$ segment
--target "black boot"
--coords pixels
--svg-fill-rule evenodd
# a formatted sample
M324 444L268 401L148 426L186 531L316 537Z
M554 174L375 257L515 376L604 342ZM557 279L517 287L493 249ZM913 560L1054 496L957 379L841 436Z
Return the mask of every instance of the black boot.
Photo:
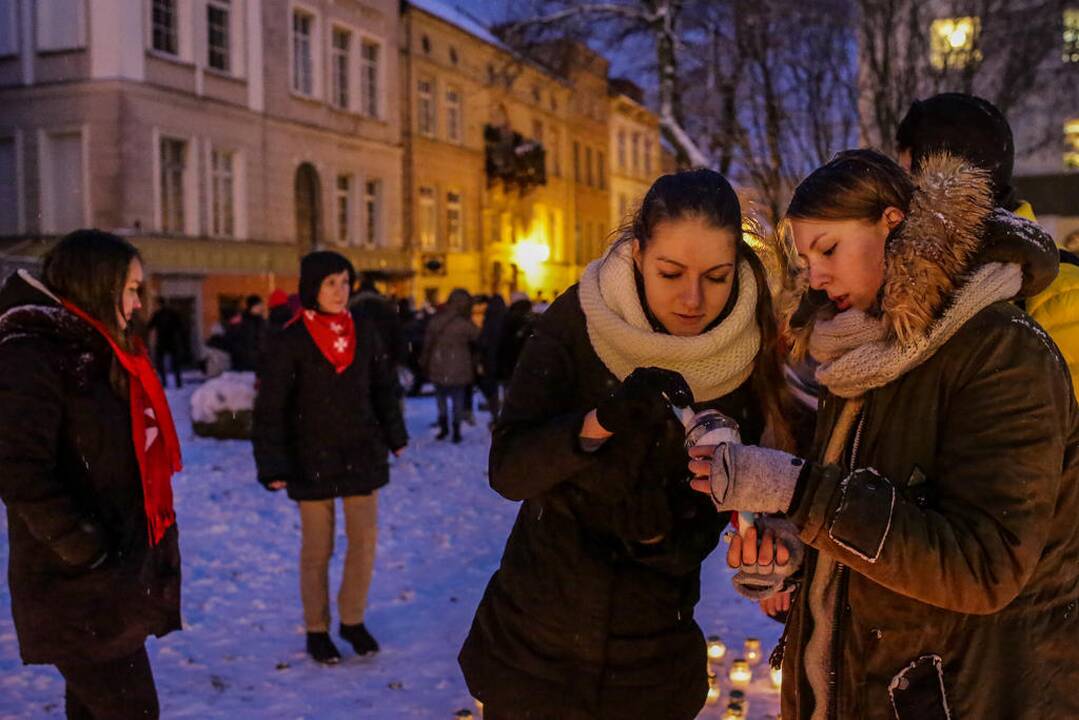
M452 441L454 444L458 444L462 442L461 429L460 422L455 421L453 424Z
M341 655L330 638L328 632L307 632L306 651L316 662L329 665L338 663L341 659Z
M365 627L364 623L360 623L355 625L348 625L341 623L339 630L340 636L351 644L357 655L362 656L379 652L380 647L377 642Z
M439 418L438 423L439 428L439 432L436 436L436 440L443 440L449 435L449 431L448 422L446 418Z

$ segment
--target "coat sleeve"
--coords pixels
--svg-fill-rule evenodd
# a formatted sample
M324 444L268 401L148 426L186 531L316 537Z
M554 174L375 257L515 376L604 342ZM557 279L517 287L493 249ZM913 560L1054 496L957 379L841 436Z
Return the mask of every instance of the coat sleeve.
M834 466L811 469L801 501L791 515L806 542L886 588L928 604L964 614L996 613L1016 598L1030 579L1043 552L1054 515L1069 446L1070 424L1076 410L1060 359L1038 327L1013 321L1003 332L987 332L971 351L953 380L943 379L941 432L935 465L936 477L926 479L933 494L923 501L870 468L860 468L846 477Z
M370 390L373 409L381 427L387 445L393 452L407 445L408 437L402 414L400 385L396 372L396 365L388 350L384 347L378 332L372 325L365 334L373 344L373 350L371 364Z
M57 465L64 416L62 371L59 350L42 351L29 343L14 341L6 344L0 367L0 497L11 512L21 520L35 539L47 545L66 563L76 566L91 565L103 555L105 547L101 531L90 518L58 474Z
M597 470L599 461L595 456L580 449L579 434L586 412L570 406L570 399L576 395L577 383L571 354L562 340L552 334L539 330L526 344L512 378L503 409L494 432L490 454L489 479L492 488L510 500L523 500L535 497L562 483Z
M254 409L253 446L259 481L265 485L278 480L292 482L299 479L291 421L297 378L297 363L289 340L292 334L287 329L272 336L268 350L264 357Z

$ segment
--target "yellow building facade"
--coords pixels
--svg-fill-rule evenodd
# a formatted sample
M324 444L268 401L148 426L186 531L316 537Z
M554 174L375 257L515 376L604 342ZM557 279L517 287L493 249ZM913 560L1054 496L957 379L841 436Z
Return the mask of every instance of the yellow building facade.
M402 89L404 157L404 232L413 256L412 296L419 302L440 303L455 286L480 294L524 292L535 298L551 299L576 282L585 265L603 253L619 223L613 212L615 173L613 121L650 133L647 145L655 155L647 164L659 172L658 123L638 101L616 101L608 85L609 62L580 43L560 42L534 50L529 59L519 56L476 20L432 0L416 0L402 5ZM622 186L631 181L647 189L649 176L620 178Z
M658 117L644 106L641 90L626 80L612 80L610 84L610 121L609 125L611 156L610 222L615 229L629 222L651 185L663 172Z

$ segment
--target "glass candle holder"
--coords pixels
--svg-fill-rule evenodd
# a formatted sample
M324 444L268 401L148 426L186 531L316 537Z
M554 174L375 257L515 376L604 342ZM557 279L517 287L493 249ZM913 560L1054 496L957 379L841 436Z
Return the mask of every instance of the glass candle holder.
M729 673L729 679L732 685L737 688L743 688L748 687L752 680L752 670L750 664L744 658L737 658L732 664Z
M756 665L761 661L762 657L761 643L759 639L751 637L745 640L744 647L744 658L752 665Z
M707 638L707 652L709 661L714 662L719 662L726 656L727 648L718 635L712 635Z

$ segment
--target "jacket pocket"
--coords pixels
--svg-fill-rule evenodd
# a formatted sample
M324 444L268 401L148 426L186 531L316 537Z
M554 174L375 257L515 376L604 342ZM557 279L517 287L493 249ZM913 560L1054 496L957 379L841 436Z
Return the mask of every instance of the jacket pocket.
M889 686L889 695L896 720L952 720L944 684L942 658L937 655L925 655L912 662L894 676Z

